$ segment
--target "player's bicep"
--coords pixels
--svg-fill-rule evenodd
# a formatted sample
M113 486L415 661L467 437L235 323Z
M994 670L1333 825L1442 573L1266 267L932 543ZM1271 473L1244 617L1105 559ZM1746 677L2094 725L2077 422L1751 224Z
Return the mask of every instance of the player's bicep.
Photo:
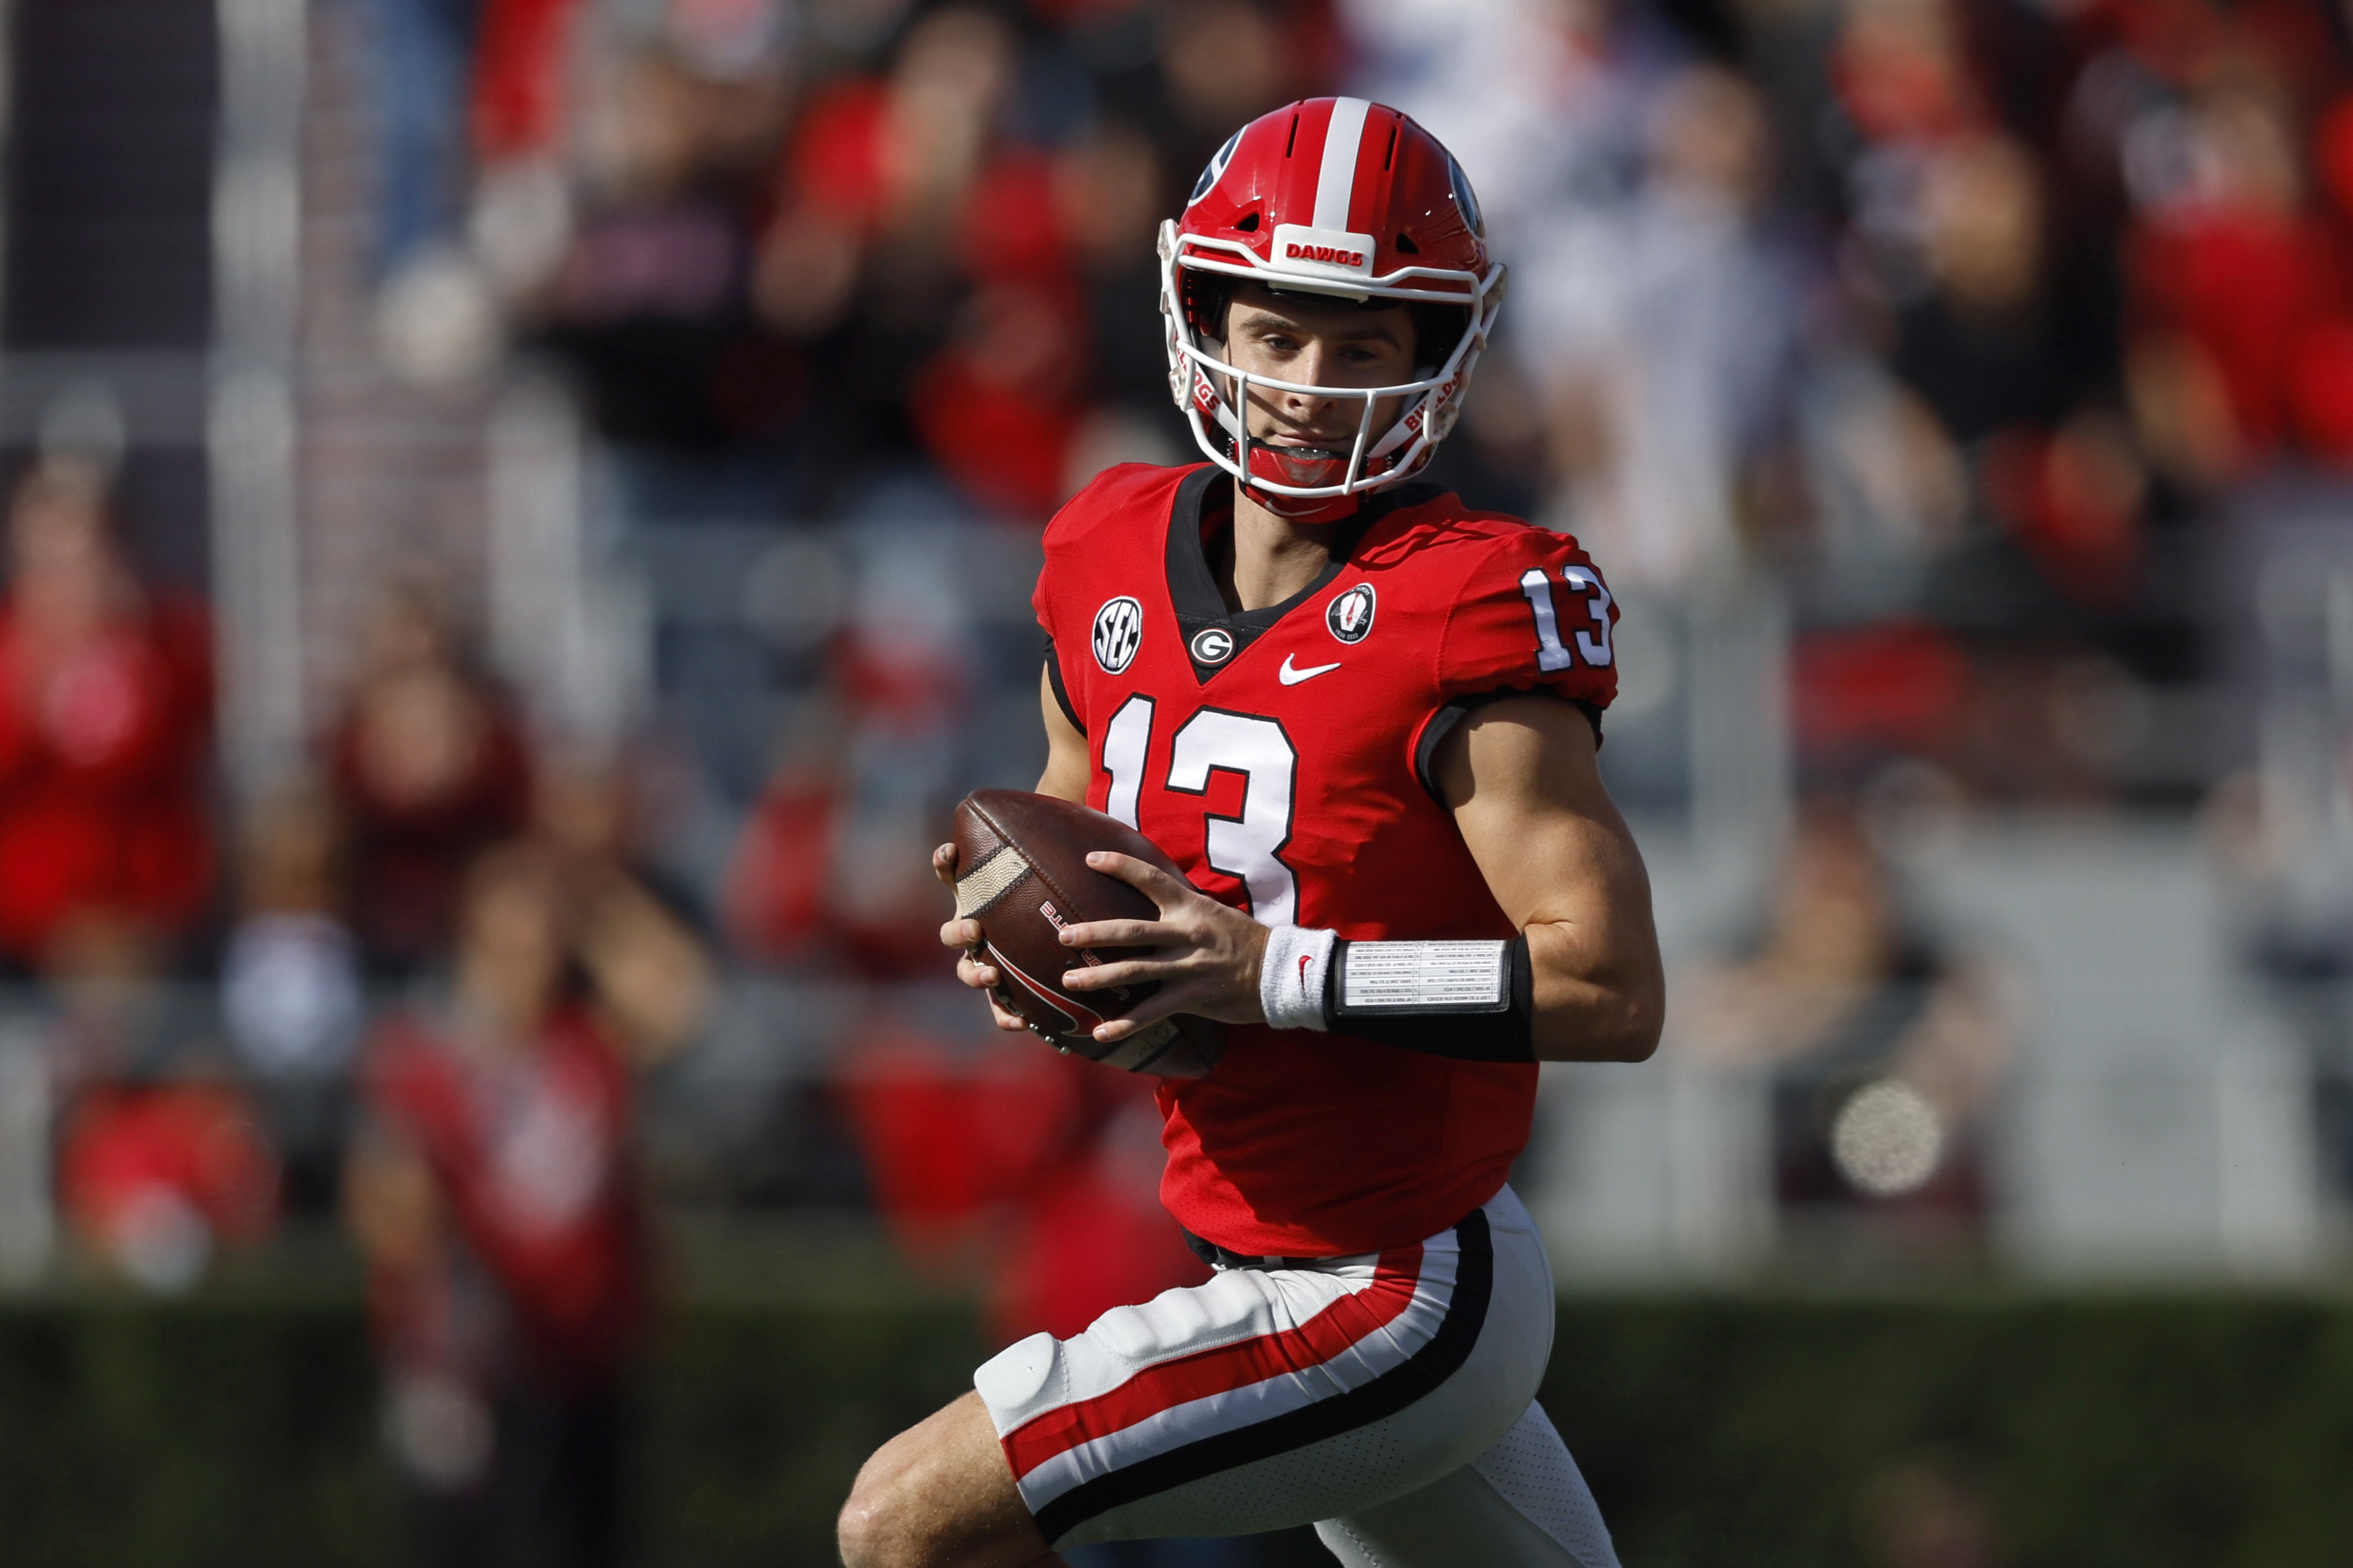
M1050 669L1041 669L1040 692L1042 717L1049 747L1048 760L1036 788L1038 793L1084 805L1089 788L1091 762L1087 739L1066 713L1055 689Z
M1617 843L1632 849L1630 836L1600 779L1595 734L1583 712L1556 697L1531 695L1499 699L1473 709L1441 745L1433 768L1436 781L1498 901L1516 924L1564 917L1577 889L1618 880L1617 867L1603 864Z

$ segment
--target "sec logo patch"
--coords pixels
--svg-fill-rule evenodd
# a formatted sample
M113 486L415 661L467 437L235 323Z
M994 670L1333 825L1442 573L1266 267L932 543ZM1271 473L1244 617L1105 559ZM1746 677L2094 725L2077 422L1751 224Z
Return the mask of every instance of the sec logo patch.
M1358 584L1335 598L1327 607L1327 627L1337 640L1348 645L1359 643L1368 635L1373 624L1376 606L1375 590L1370 584Z
M1198 663L1206 665L1220 664L1232 655L1235 646L1232 636L1221 627L1210 626L1198 633L1190 642L1191 658Z
M1100 667L1108 674L1118 675L1129 666L1140 646L1142 628L1141 605L1133 597L1118 596L1104 603L1094 618L1092 637L1092 651Z

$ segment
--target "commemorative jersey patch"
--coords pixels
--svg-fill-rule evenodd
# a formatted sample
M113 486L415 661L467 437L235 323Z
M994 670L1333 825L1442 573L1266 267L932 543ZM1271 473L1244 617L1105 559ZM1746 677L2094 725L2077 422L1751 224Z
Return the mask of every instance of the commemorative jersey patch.
M1106 601L1097 612L1092 625L1092 647L1098 664L1107 674L1117 675L1127 669L1140 647L1143 617L1140 603L1133 597L1122 595Z
M1372 627L1376 606L1375 588L1369 583L1359 583L1334 598L1327 607L1325 618L1329 631L1340 642L1352 646L1364 640Z

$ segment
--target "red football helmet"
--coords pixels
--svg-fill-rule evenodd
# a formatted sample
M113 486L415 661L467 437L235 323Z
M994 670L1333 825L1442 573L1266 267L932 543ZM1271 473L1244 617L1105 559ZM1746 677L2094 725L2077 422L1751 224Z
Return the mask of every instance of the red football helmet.
M1172 391L1203 452L1271 509L1299 518L1351 510L1335 501L1400 483L1419 470L1451 429L1503 300L1504 268L1489 258L1479 206L1461 167L1435 138L1402 113L1358 98L1303 100L1251 121L1225 143L1201 174L1181 219L1163 224L1159 244ZM1234 279L1362 302L1378 299L1439 310L1417 310L1417 380L1372 389L1311 386L1240 373L1203 345L1225 334L1221 314ZM1346 451L1271 447L1251 439L1242 413L1250 385L1364 404L1355 441ZM1402 397L1405 409L1386 430L1373 427L1381 403ZM1461 328L1441 358L1435 341L1459 318Z

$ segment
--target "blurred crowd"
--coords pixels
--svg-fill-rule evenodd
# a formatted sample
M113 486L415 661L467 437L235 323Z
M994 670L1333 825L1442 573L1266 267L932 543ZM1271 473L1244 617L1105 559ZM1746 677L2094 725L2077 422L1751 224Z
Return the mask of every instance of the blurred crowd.
M917 1268L986 1289L999 1334L1060 1330L1198 1268L1154 1215L1155 1126L1134 1086L998 1040L943 984L926 852L956 794L1032 766L1036 665L1019 572L1054 506L1109 462L1192 458L1168 398L1153 235L1237 125L1294 97L1347 89L1403 108L1458 153L1513 276L1502 329L1436 478L1587 542L1626 605L1629 674L1605 762L1634 809L1670 815L1695 798L1692 641L1727 602L1769 602L1785 625L1799 810L1771 902L1682 984L1694 1050L1774 1073L1778 1199L1970 1227L1989 1204L1977 1131L2017 1034L2012 985L1907 909L1882 829L1906 803L2189 805L2237 762L2182 718L2235 679L2222 574L2239 499L2282 476L2353 478L2353 6L2296 0L345 0L364 25L375 134L373 322L385 367L427 395L528 365L561 378L593 429L615 556L653 572L719 540L742 626L657 602L644 723L617 743L558 733L480 658L472 588L431 562L388 573L305 773L265 801L225 802L212 760L213 641L203 604L150 584L121 545L106 462L67 448L34 459L10 491L0 634L0 967L39 1025L0 1029L0 1062L37 1055L55 1113L57 1205L92 1254L153 1289L177 1289L286 1215L343 1219L367 1257L396 1442L450 1542L483 1540L493 1452L596 1500L626 1431L626 1370L657 1311L647 1198L871 1208ZM743 1078L739 994L799 998L748 1030L818 1029L812 1074ZM594 1563L621 1526L592 1506L550 1523ZM695 1112L649 1154L642 1124L661 1103Z
M1462 155L1514 280L1501 335L1437 477L1589 542L1642 629L1759 582L1795 613L1794 721L1810 765L1841 790L1893 758L1926 762L1973 799L2185 804L2210 784L2218 759L2171 722L2226 675L2212 577L2228 498L2264 476L2353 465L2353 76L2344 7L2321 0L1045 0L987 5L871 0L366 0L383 39L378 321L387 360L424 381L463 376L513 353L562 367L592 415L632 527L712 518L855 525L911 515L1026 531L1107 461L1189 457L1167 399L1151 236L1231 127L1293 96L1345 89L1405 108ZM954 682L952 656L837 680L907 706L907 679Z

